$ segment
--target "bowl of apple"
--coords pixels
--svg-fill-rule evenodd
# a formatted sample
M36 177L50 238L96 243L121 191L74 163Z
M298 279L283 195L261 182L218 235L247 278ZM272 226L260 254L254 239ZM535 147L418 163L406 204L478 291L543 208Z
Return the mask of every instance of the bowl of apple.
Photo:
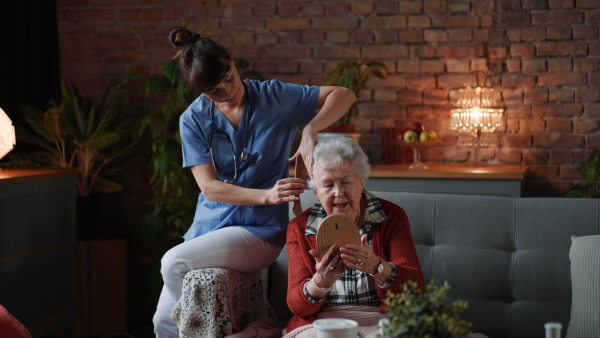
M426 130L424 126L419 122L413 122L411 126L400 130L396 137L396 143L402 146L412 147L413 151L413 163L408 167L411 169L427 169L427 165L421 162L420 157L421 157L420 150L422 148L434 146L437 142L437 135L435 131L431 130Z

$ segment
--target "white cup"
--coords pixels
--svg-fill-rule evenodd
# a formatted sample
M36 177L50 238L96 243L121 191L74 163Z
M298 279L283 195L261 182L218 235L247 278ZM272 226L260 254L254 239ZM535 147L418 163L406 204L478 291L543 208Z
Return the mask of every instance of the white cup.
M317 331L317 338L356 338L358 333L358 324L356 321L352 320L337 318L328 318L326 319L318 319L313 322L313 326Z

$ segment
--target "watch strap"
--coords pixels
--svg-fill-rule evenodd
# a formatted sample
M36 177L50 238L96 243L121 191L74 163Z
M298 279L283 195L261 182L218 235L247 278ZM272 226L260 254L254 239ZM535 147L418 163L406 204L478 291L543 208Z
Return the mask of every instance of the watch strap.
M370 274L369 272L369 275L375 277L382 273L382 272L379 267L381 266L383 261L381 257L379 257L379 263L376 267L376 270L374 274Z

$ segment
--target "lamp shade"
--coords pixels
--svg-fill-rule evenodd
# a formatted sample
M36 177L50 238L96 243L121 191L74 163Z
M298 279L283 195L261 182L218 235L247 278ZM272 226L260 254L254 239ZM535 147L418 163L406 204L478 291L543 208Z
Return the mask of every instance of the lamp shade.
M4 111L0 107L0 160L13 149L16 142L15 132L14 127L10 118L6 115Z
M496 132L504 129L503 108L499 108L496 96L500 94L491 88L478 87L474 88L468 88L460 89L458 93L457 104L457 108L451 110L450 129L461 132L477 133L486 132Z

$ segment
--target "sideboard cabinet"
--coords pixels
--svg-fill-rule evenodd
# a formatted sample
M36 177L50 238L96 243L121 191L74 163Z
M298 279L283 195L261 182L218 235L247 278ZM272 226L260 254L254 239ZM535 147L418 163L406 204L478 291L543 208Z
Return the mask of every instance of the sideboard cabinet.
M27 327L33 337L40 337L64 329L68 337L75 337L76 333L76 229L75 225L76 209L76 195L75 172L66 170L13 170L5 169L0 172L0 303L16 318Z

